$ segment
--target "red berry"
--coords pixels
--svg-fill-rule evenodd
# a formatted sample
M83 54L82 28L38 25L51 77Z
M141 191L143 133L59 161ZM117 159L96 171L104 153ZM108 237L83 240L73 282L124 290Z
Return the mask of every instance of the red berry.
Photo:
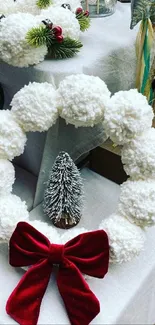
M63 42L64 39L62 35L58 35L57 37L56 35L56 39L58 42L59 43Z
M56 37L57 36L61 36L62 34L62 28L59 26L57 26L52 29L54 30L52 30Z
M88 17L89 15L89 11L85 11L84 16Z
M77 8L76 10L76 14L79 14L83 12L83 9L81 8Z

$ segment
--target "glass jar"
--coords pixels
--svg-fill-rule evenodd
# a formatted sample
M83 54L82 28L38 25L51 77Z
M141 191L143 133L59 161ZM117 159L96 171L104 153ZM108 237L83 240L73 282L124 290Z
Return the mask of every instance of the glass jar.
M90 15L90 17L103 17L108 16L114 13L115 11L117 0L85 0L87 1L82 1L82 6L84 10L88 10Z

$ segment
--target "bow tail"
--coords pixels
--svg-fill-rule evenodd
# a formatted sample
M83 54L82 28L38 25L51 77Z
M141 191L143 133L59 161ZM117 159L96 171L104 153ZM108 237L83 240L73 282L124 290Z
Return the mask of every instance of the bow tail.
M60 293L62 297L67 310L68 316L72 325L88 325L97 315L100 311L100 306L99 302L97 298L90 289L78 268L72 262L68 266L62 267L59 271L57 279L58 288Z
M47 260L43 260L33 266L25 273L15 289L10 296L7 302L6 309L7 313L17 322L21 325L36 325L39 317L40 308L42 300L48 284L52 270L52 266L48 264Z

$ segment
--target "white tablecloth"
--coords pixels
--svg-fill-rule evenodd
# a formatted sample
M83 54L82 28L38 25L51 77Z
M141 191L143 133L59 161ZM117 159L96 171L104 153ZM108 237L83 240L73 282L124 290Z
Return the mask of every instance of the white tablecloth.
M147 240L144 253L143 251L140 256L131 262L118 266L110 266L109 271L103 280L93 279L95 278L87 279L90 287L100 300L101 312L91 323L95 325L122 324L153 325L155 322L155 248L155 226L147 232ZM120 190L118 185L85 168L82 173L85 181L85 187L86 203L80 225L88 229L96 229L99 225L101 219L106 217L110 214L115 211L119 195ZM7 258L7 246L0 246L0 279L1 283L0 298L0 325L9 325L16 324L5 312L5 304L10 294L19 281L24 271L20 269L16 269L9 266ZM43 300L38 325L68 325L69 323L65 308L57 288L54 276L52 276ZM49 220L42 214L42 209L39 205L31 214L31 219Z

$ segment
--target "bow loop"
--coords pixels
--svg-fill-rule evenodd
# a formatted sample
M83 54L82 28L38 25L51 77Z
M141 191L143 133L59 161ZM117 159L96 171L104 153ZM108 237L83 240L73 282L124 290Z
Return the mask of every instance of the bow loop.
M64 254L64 245L54 244L50 244L49 252L48 261L49 263L53 265L54 264L60 264L60 266L63 262Z
M99 301L90 289L83 277L82 273L97 277L104 277L108 269L109 257L109 247L107 234L101 230L82 234L74 238L64 245L59 245L51 243L47 238L26 222L19 222L10 240L10 264L13 266L31 266L22 278L17 286L14 290L9 298L6 306L6 310L9 315L21 325L36 325L38 320L42 299L46 290L53 268L53 264L59 264L59 269L57 275L57 282L60 293L64 301L69 318L72 325L88 325L99 312Z

